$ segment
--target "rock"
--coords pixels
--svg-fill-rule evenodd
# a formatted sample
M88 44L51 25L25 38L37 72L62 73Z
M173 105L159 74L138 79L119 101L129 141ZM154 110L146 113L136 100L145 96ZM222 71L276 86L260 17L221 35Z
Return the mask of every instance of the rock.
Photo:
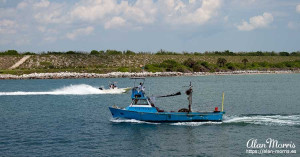
M243 71L239 70L241 71L218 72L211 73L209 72L196 72L192 73L172 72L155 72L157 73L147 72L134 73L124 72L113 72L105 74L87 73L64 72L56 73L39 73L25 74L18 76L19 75L4 74L0 74L0 79L60 79L81 78L115 78L136 77L161 77L182 76L196 76L217 75L236 75L267 74L281 74L296 73L300 73L300 71L290 71L292 70L284 71L267 71L247 70Z

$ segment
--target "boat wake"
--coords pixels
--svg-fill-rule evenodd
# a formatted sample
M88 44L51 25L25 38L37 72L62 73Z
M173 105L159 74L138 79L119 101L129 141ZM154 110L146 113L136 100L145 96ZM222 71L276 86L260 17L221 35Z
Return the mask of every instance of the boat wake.
M0 92L0 96L3 95L82 95L101 94L121 94L125 92L126 92L127 88L123 88L111 89L100 90L96 87L91 86L86 84L80 84L78 85L71 85L49 91L33 92L24 91L8 92Z
M223 122L223 123L228 124L250 124L263 125L282 126L300 126L300 115L243 115L239 116L225 116Z
M252 125L250 124L257 125L278 126L300 126L300 115L241 115L239 116L224 116L224 118L222 122L186 122L168 123L166 123L170 125L183 126L191 126L212 125ZM112 119L111 122L122 123L138 123L157 124L161 124L159 123L144 122L142 121L132 119Z
M141 121L133 119L114 119L114 118L110 120L111 122L118 123L131 123L146 124L159 124L161 123L157 123L149 122Z
M225 125L246 125L250 124L259 125L280 126L300 126L300 115L249 115L231 116L227 116L225 115L222 122L183 122L173 123L170 125L180 125L191 126L210 125L220 124Z
M171 125L184 126L194 126L207 125L222 124L222 122L179 122L175 123L171 123Z

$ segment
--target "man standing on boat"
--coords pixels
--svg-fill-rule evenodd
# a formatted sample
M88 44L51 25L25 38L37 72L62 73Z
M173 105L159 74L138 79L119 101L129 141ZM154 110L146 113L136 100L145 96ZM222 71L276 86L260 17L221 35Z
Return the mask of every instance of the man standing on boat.
M138 87L138 91L142 91L144 93L145 88L144 87L142 82L141 82Z

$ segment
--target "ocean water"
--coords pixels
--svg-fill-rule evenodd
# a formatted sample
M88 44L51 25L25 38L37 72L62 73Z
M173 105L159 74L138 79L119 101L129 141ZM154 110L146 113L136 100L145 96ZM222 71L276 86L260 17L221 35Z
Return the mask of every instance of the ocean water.
M265 143L269 137L281 143L293 143L295 148L287 150L296 150L296 154L277 153L273 154L262 154L269 156L279 156L284 155L299 156L300 138L300 74L269 74L265 75L208 76L178 77L165 77L147 78L145 84L147 96L156 96L175 93L179 91L184 92L191 81L194 89L193 98L193 111L211 111L216 107L221 108L222 92L225 91L224 109L226 113L223 122L201 122L179 123L150 123L133 120L126 120L112 119L108 107L114 105L125 107L130 103L130 93L124 93L120 90L114 91L98 91L99 86L107 86L109 82L117 82L118 86L124 88L133 86L134 82L128 78L106 79L75 79L53 80L0 80L0 156L254 156L247 152L247 142L251 139L257 139L257 143ZM187 97L185 94L175 97L156 99L156 106L168 111L188 107ZM284 150L278 148L270 150Z

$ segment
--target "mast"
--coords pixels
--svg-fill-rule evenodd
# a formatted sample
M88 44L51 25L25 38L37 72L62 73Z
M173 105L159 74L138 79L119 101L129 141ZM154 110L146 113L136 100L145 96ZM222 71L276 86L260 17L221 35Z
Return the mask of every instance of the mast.
M191 82L190 83L189 89L186 91L186 93L188 96L189 105L188 106L188 112L191 112L192 98L192 91L193 93Z

